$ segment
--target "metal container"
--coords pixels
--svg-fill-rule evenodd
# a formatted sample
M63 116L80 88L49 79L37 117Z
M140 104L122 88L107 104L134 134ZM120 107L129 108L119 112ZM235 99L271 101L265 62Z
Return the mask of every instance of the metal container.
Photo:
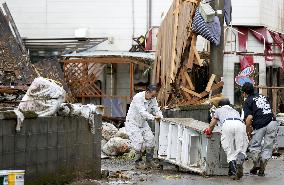
M203 130L208 127L208 123L206 123L190 118L165 118L159 123L156 122L156 130L155 130L157 154L159 159L165 160L165 161L178 166L182 169L198 173L204 175L226 175L228 172L228 164L226 159L226 155L221 146L221 132L220 128L216 127L211 138L207 138L203 133Z
M281 116L277 116L276 119L278 123L278 127L277 138L276 142L279 148L284 148L284 117L282 114Z

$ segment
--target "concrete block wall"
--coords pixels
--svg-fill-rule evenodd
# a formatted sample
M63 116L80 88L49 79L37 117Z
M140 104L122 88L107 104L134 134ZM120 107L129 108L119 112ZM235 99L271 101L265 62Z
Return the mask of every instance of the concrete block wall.
M95 115L95 134L91 134L89 127L88 120L81 117L45 117L33 119L26 119L19 133L15 133L16 120L0 120L0 169L3 170L16 170L15 169L26 170L25 181L28 184L40 184L57 183L61 184L78 177L78 174L95 178L100 178L101 170L101 115Z

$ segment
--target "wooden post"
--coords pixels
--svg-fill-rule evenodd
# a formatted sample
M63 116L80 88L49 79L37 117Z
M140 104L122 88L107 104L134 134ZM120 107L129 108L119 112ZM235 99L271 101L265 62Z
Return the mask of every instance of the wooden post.
M133 88L134 84L132 83L134 83L134 79L133 74L134 76L133 72L134 74L134 65L131 61L130 66L130 99L132 99L133 95Z
M154 156L152 157L157 158L158 158L159 141L160 127L160 120L155 119L154 123L155 121L155 141Z
M272 108L274 113L276 114L278 110L277 111L278 107L278 89L272 89ZM278 80L277 78L278 76L277 69L273 69L272 85L275 86L279 85L277 84Z

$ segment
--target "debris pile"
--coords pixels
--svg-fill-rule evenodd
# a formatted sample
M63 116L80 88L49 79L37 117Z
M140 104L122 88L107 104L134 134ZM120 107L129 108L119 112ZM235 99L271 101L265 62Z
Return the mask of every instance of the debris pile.
M123 139L119 137L113 137L115 138L111 138L103 147L102 150L106 155L110 156L114 156L121 155L130 151L130 141L127 139Z
M76 104L62 103L59 108L57 112L58 115L61 116L81 116L88 120L89 121L90 129L92 134L95 134L95 125L94 114L102 114L103 110L104 109L100 106L98 106L91 104L84 105L80 104Z
M216 91L223 86L223 82L218 79L216 75L212 74L210 78L208 73L203 73L203 75L196 71L200 70L204 71L208 71L209 67L208 63L209 59L207 55L198 52L196 47L197 35L192 29L193 18L201 0L191 1L180 1L174 1L159 29L157 47L154 66L153 68L152 83L156 84L160 84L161 88L158 98L163 106L173 107L178 106L195 105L204 103L212 91ZM219 96L217 92L215 96Z
M5 2L3 6L4 9L0 8L1 9L0 14L0 61L0 84L4 86L17 85L23 85L30 84L37 75L35 70L30 62L28 57L27 52L22 42L22 40L19 34L16 26ZM5 11L6 17L4 14ZM15 33L15 36L12 34Z

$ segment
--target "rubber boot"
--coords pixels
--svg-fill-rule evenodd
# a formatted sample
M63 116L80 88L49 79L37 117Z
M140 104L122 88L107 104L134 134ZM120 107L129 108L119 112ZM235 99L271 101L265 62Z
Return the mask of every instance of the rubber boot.
M159 168L160 165L155 162L154 161L153 157L154 149L152 148L148 149L146 149L146 165L148 168L152 168L156 169Z
M236 173L237 169L236 162L235 160L231 161L229 163L229 174L230 172L229 176L233 179L235 180L236 178Z
M135 168L138 169L145 169L146 168L144 164L143 163L142 156L141 152L136 151L135 156Z
M243 153L239 152L237 156L236 162L237 168L236 175L237 179L239 179L243 177L243 164L245 160L245 155Z
M265 176L265 172L264 174L267 163L267 160L260 160L260 166L258 174L258 176Z
M252 169L250 170L250 174L255 175L257 174L259 169L260 169L260 160L259 159L255 161L253 161L254 165Z

